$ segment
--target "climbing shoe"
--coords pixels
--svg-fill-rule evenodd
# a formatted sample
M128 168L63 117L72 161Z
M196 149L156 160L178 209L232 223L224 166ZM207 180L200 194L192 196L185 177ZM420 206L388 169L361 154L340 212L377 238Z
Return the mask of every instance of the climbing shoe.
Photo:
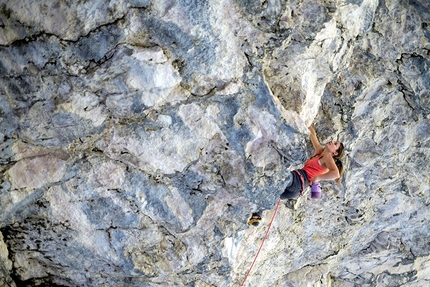
M258 226L261 220L261 216L259 214L255 213L254 212L248 222L248 224L254 226Z
M295 209L294 206L296 202L296 200L294 199L287 199L285 202L285 207L289 208L289 209L293 210Z

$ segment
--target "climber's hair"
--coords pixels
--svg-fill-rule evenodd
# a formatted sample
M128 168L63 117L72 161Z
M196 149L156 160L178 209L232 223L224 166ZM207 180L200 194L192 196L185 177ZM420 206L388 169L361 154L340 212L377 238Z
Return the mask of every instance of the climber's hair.
M341 159L344 155L344 146L342 142L339 142L339 144L340 144L338 149L336 150L337 154L336 156L332 156L336 159Z
M339 185L340 183L340 181L343 175L344 170L343 165L340 159L344 156L344 146L340 141L340 145L338 149L337 150L337 155L332 157L334 158L334 160L339 172L339 178L336 179L336 181Z
M336 181L339 185L340 183L340 181L343 175L344 170L343 165L340 159L336 158L334 158L334 160L339 172L339 178L336 179Z

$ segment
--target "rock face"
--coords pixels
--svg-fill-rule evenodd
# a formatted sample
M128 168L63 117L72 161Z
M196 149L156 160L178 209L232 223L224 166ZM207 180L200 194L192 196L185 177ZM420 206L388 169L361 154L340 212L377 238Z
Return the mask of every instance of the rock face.
M430 246L429 242L430 166L430 7L427 0L263 1L130 0L92 1L4 1L0 1L0 210L0 286L239 286L379 286L428 286L430 279ZM345 173L340 185L324 181L322 199L310 199L308 192L286 205L281 202L269 234L249 276L243 281L265 234L289 170L299 167L312 152L306 128L313 122L321 142L340 139L346 146ZM251 211L266 209L259 228L246 226Z

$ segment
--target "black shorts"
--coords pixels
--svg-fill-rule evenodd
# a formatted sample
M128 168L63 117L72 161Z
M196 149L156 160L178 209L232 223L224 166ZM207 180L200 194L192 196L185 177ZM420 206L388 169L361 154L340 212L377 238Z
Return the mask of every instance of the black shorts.
M308 179L306 174L303 170L299 169L300 170L292 171L291 173L292 179L289 184L285 189L283 193L279 196L282 200L286 199L297 198L304 190L308 185ZM301 178L297 172L299 172L303 177L304 181L303 183Z

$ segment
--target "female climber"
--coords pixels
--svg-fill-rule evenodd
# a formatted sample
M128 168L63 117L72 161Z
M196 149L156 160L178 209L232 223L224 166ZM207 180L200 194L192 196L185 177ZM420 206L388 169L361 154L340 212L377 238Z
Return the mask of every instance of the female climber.
M305 162L304 167L301 169L291 171L287 180L287 185L284 191L280 196L281 200L295 198L301 195L307 186L311 186L311 198L321 198L321 190L319 182L322 180L335 180L339 183L343 173L343 166L340 160L344 154L344 145L340 142L335 142L331 141L326 143L324 147L318 141L314 128L310 125L309 129L311 142L315 151L315 155ZM248 223L251 225L257 226L261 220L261 210L260 212L254 213Z

